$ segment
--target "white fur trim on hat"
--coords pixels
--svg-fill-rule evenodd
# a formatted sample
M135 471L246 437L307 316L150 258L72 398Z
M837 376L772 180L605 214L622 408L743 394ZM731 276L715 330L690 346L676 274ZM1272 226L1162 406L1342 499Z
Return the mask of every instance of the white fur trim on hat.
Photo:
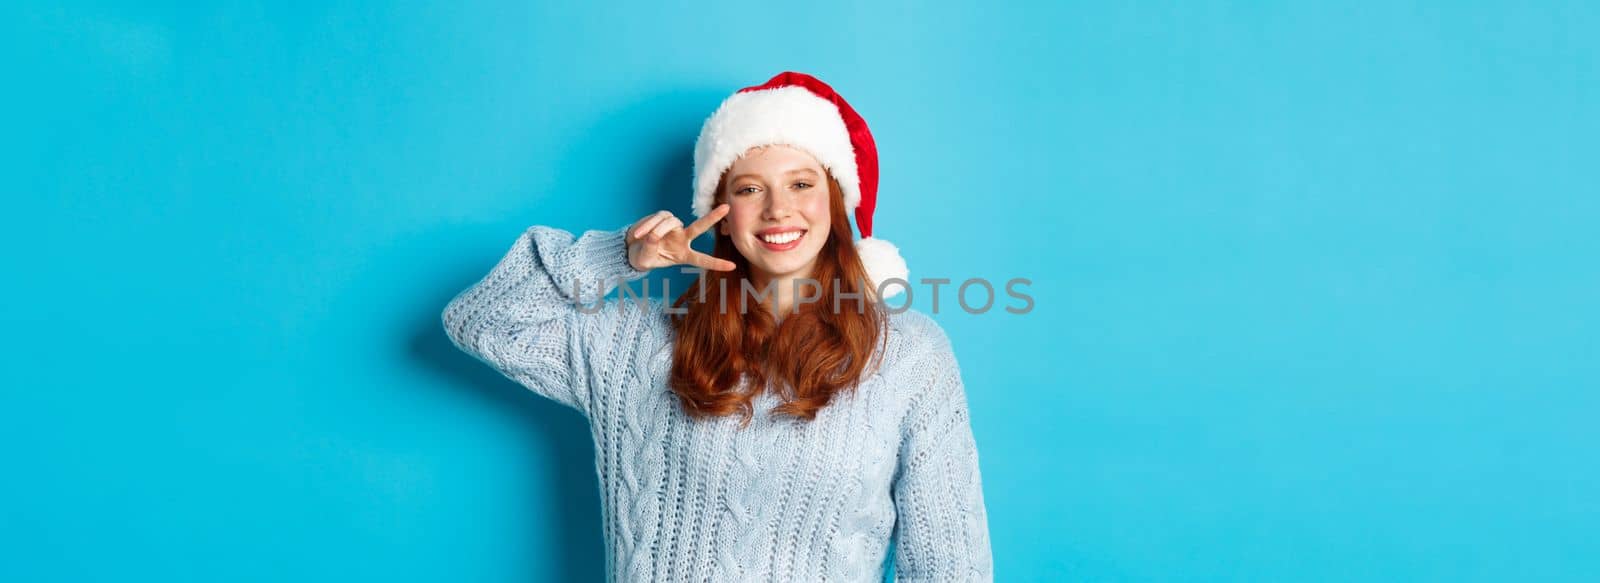
M881 288L885 291L884 299L898 295L910 284L908 267L896 246L882 239L876 238L856 239L855 246L875 290ZM886 288L882 287L883 282L893 278L901 279L902 283L889 284Z
M753 147L777 144L789 145L809 152L838 182L848 211L853 211L861 199L856 159L850 136L837 106L800 85L741 92L729 97L704 123L694 151L695 175L694 215L699 218L709 213L715 200L715 189L723 174L740 156Z

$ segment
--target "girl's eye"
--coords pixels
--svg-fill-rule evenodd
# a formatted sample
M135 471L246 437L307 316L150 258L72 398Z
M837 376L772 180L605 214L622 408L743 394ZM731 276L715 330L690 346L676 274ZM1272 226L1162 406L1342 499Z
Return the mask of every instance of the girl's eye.
M795 182L795 188L800 189L805 189L813 187L810 183L805 182Z
M734 191L739 194L745 194L753 192L757 189L755 186L746 186Z

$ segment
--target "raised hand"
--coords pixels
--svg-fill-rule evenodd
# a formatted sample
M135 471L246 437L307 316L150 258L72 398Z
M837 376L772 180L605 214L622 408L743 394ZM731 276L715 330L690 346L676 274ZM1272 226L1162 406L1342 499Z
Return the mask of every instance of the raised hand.
M733 262L707 255L689 247L692 240L706 231L729 212L729 205L723 203L703 217L685 227L681 221L670 212L664 210L644 217L629 227L626 233L628 259L634 268L642 271L675 265L690 265L710 270L729 271L737 268Z

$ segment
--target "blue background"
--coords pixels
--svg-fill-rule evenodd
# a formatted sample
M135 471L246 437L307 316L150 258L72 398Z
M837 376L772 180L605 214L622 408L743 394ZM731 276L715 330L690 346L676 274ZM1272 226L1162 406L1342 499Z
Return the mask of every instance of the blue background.
M810 72L835 85L870 122L883 154L878 235L901 245L916 277L1030 277L1037 308L1026 316L939 310L962 364L978 437L999 580L1579 581L1600 579L1600 360L1597 353L1600 10L1591 3L1053 3L546 4L26 2L0 9L4 69L3 355L0 580L596 580L603 562L593 454L580 416L525 391L450 346L438 322L445 302L485 273L526 225L614 229L660 207L688 215L690 148L700 123L728 93L786 69Z

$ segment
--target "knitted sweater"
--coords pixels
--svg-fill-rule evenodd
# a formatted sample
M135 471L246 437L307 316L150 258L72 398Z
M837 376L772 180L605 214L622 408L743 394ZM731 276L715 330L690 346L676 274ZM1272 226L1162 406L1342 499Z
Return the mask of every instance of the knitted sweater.
M992 558L977 455L961 377L947 337L932 319L911 309L890 316L882 366L853 390L843 391L810 422L767 414L780 400L770 389L755 398L755 417L741 430L738 416L701 420L689 418L668 386L675 337L660 297L641 307L632 297L606 300L599 294L647 275L627 263L623 229L572 233L536 225L525 230L489 274L451 300L441 316L451 342L530 390L582 412L591 428L601 492L608 581L881 581L891 535L895 540L897 581L992 581Z

